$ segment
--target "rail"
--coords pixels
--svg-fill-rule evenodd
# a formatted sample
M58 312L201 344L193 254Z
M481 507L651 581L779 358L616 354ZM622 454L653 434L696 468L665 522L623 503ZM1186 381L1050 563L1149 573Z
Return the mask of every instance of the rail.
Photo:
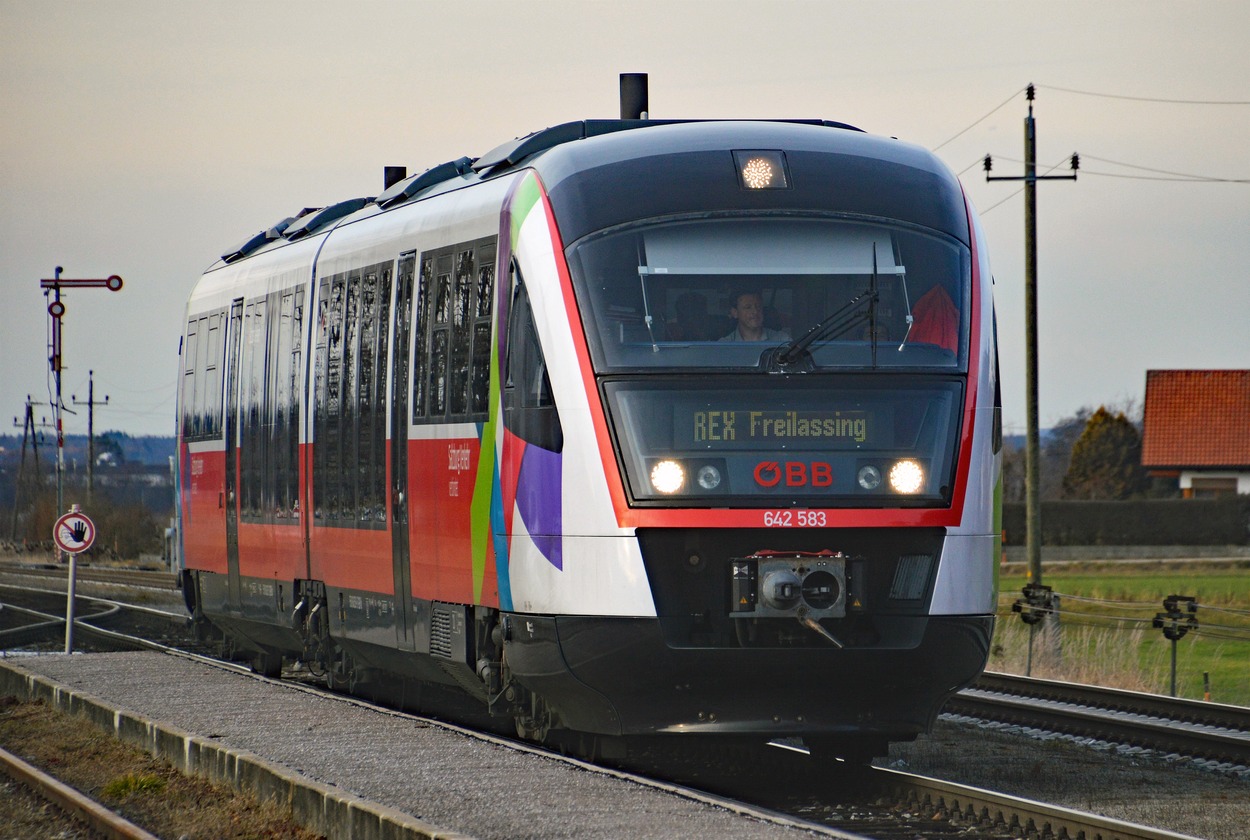
M1242 766L1250 766L1250 709L1246 708L1101 687L989 673L972 687L955 695L946 705L943 712L1016 724L1136 746Z

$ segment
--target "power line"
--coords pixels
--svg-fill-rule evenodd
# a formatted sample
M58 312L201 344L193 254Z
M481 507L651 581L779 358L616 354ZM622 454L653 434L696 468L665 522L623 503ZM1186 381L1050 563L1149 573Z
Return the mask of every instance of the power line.
M1233 179L1198 177L1191 176L1173 177L1147 176L1118 173L1101 172L1096 170L1083 169L1081 174L1094 176L1133 180L1181 183L1217 183L1250 184L1250 179Z
M1110 164L1114 166L1122 166L1126 169L1137 169L1147 173L1155 173L1161 175L1171 175L1175 178L1151 178L1145 175L1127 175L1123 173L1099 173L1099 171L1081 170L1090 175L1102 175L1106 178L1121 178L1136 179L1146 181L1195 181L1195 183L1222 184L1250 184L1250 179L1240 178L1216 178L1210 175L1192 175L1188 173L1179 173L1166 169L1155 169L1150 166L1141 166L1134 164L1126 164L1122 161L1103 158L1097 158L1093 155L1084 155L1085 160L1095 160L1102 164Z
M1012 92L1008 98L989 112L956 134L932 149L935 152L959 137L992 115L1015 99L1024 88L1020 88Z
M1250 106L1250 101L1226 100L1201 100L1161 98L1114 94L1079 90L1056 86L1039 84L1036 87L1072 94L1103 98L1164 104L1197 105L1226 106Z
M956 177L960 177L973 168L983 164L983 158L978 158L963 169L956 173Z

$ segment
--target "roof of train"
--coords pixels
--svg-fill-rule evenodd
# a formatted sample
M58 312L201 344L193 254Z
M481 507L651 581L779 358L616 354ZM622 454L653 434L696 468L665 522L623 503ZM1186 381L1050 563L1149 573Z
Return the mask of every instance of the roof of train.
M235 262L270 246L299 239L360 216L490 179L524 166L537 170L554 202L570 208L581 223L565 232L571 242L587 232L630 219L629 201L652 188L706 174L710 155L723 162L725 149L782 149L793 159L812 153L842 157L836 189L831 191L828 178L799 179L790 199L803 205L803 188L807 186L807 201L826 209L852 209L863 214L895 217L947 232L966 242L967 229L957 180L928 150L895 139L868 134L847 124L820 120L584 120L552 126L505 143L475 159L464 157L438 165L393 184L376 197L354 198L322 208L307 208L259 232L222 253L220 265ZM594 199L597 190L610 189L626 206L613 212ZM670 211L695 210L707 198L705 189L684 191L691 207L671 206ZM723 186L737 190L736 180L725 178ZM894 191L880 189L886 180L897 185Z

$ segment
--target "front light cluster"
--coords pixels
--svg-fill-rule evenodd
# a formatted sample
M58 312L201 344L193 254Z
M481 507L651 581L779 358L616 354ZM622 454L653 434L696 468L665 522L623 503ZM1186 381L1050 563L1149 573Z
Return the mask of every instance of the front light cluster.
M918 493L923 489L925 482L925 473L920 463L912 459L901 459L890 466L887 476L889 488L898 494L909 495ZM864 465L857 472L857 482L861 488L872 492L880 487L883 478L881 468L874 465Z
M662 495L670 496L689 490L694 493L706 493L724 490L724 464L687 464L671 458L655 461L651 468L649 478L654 491ZM904 458L887 465L863 465L857 470L856 479L859 487L868 492L877 491L885 480L890 491L901 495L916 495L925 488L926 478L924 467L916 459ZM688 487L690 480L689 472L693 472L693 487Z

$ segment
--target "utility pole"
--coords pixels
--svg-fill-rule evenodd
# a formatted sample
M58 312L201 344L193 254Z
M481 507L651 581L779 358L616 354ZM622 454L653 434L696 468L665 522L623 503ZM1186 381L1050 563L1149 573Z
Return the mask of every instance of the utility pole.
M105 396L102 402L95 402L94 397L93 370L89 370L89 384L88 397L85 402L81 402L76 399L76 395L71 394L71 401L76 405L86 405L88 409L88 463L87 467L88 485L87 494L88 506L92 502L94 490L94 467L95 459L93 411L96 405L105 406L109 405L109 395Z
M27 395L23 428L23 440L18 473L14 489L14 504L12 517L10 539L16 542L18 518L21 494L25 478L26 452L29 443L33 451L35 482L36 488L41 482L41 472L39 458L39 429L51 427L42 419L37 425L33 413L34 401ZM14 417L14 427L18 425L17 418Z
M1024 125L1025 172L1023 176L991 176L992 158L987 154L983 161L987 181L1023 181L1025 200L1025 271L1027 432L1026 437L1026 549L1028 565L1029 589L1035 587L1039 599L1047 594L1042 590L1040 507L1040 438L1038 400L1036 183L1041 180L1076 180L1080 157L1075 153L1070 157L1072 175L1036 175L1036 126L1033 114L1034 85L1030 83L1026 89L1028 112ZM1048 606L1050 598L1045 597L1046 603L1037 606Z

